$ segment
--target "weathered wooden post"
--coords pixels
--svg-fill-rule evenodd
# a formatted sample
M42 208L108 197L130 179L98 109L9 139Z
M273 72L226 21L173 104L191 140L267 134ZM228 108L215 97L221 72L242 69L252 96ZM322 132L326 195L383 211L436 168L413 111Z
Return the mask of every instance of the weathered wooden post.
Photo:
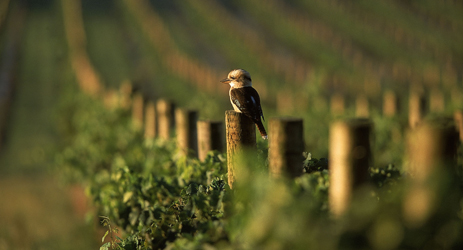
M359 119L361 118L344 121L338 121L332 124L330 128L329 145L329 158L330 178L329 201L331 212L336 216L342 215L348 208L352 194L353 189L358 186L367 182L369 175L369 169L372 159L372 155L370 145L370 135L372 128L372 122L368 119Z
M208 152L215 150L222 152L224 151L224 145L223 122L217 121L197 121L198 137L198 156L200 161L205 161Z
M181 153L186 156L186 155L194 157L197 157L198 148L197 129L197 122L198 112L194 110L189 110L185 109L177 108L175 112L176 130L176 134L177 144L179 148Z
M274 177L285 176L292 178L299 176L303 173L303 164L304 158L302 154L304 150L303 123L302 119L292 118L272 118L269 122L269 164L270 172Z
M140 92L136 92L133 94L132 101L132 116L133 124L138 128L142 128L142 127L144 120L144 100L143 96Z
M175 126L175 116L174 114L175 110L175 106L173 103L163 99L161 99L157 101L156 105L156 109L158 117L158 129L159 137L165 140L168 140L171 136L171 131Z
M227 156L228 174L228 183L231 189L235 181L235 171L236 167L235 165L236 157L246 149L256 149L256 130L254 122L249 118L243 114L236 112L232 110L228 110L225 112L226 130Z
M155 103L152 101L148 101L146 105L145 112L145 138L150 139L154 139L157 135L157 124L156 107Z
M385 91L383 98L383 115L387 117L392 117L396 115L398 111L399 106L399 102L397 96L393 91L389 90L387 91Z
M409 125L412 129L416 127L418 123L422 120L426 111L426 101L422 93L421 93L417 91L413 91L410 93L409 102Z
M408 170L411 176L410 185L406 193L403 208L404 217L409 226L421 226L435 210L440 202L438 197L439 179L439 172L443 170L448 170L452 171L451 167L455 166L457 162L457 150L459 143L458 135L453 120L444 118L431 121L426 121L418 125L415 129L411 131L408 137L408 146L407 151L408 157Z
M369 117L369 101L366 95L358 95L356 99L356 112L355 110L356 117L365 118Z

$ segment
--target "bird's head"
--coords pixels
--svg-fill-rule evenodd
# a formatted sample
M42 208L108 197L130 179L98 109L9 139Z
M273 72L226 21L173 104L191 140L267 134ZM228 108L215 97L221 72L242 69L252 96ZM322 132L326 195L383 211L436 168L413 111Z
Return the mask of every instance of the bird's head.
M246 71L242 69L234 69L228 74L227 78L220 81L221 82L227 84L228 84L232 87L237 88L243 87L252 86L251 76L250 76L249 72Z

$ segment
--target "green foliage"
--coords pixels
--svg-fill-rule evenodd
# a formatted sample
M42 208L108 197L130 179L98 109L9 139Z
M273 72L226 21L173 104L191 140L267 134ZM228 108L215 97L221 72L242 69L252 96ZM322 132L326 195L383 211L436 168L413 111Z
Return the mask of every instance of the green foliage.
M294 180L270 178L266 163L267 151L265 143L259 142L256 158L255 153L238 157L235 172L236 179L233 190L228 189L225 156L212 151L204 162L180 156L173 141L145 140L141 132L132 126L129 114L124 110L108 110L96 101L79 95L65 109L71 121L67 126L69 144L56 159L59 167L71 180L84 182L87 186L87 191L97 208L96 213L103 216L103 224L108 229L103 239L109 237L110 241L102 245L101 249L305 249L371 249L422 248L426 247L448 249L462 247L463 241L457 236L463 233L463 200L461 194L461 177L443 174L430 187L436 195L435 204L444 204L433 208L427 219L420 225L411 225L403 216L404 201L409 193L408 185L401 171L391 164L384 168L371 167L371 183L357 188L351 198L351 204L345 214L338 218L333 218L328 205L328 192L330 184L328 162L325 158L315 159L308 153L303 164L306 173ZM109 219L124 232L122 237L114 235L119 231L110 223Z
M394 165L390 164L385 168L372 168L370 169L370 173L373 183L375 183L378 187L382 187L387 184L391 184L395 182L401 177L401 173Z
M303 164L304 172L309 173L315 172L316 171L320 171L327 170L328 168L328 161L326 158L322 158L318 159L312 158L311 153L307 153L306 158L306 159Z
M373 117L374 129L372 136L372 149L374 153L375 162L377 163L377 166L384 166L392 163L399 169L401 169L405 147L406 131L405 126L406 122L401 119L397 117L393 118L388 118L376 115Z
M181 157L172 141L166 142L158 140L150 141L144 139L142 132L133 127L127 111L121 110L107 110L97 102L86 97L79 96L65 108L66 114L71 114L70 122L65 130L71 135L70 144L57 158L57 163L66 176L75 181L83 181L87 186L87 190L98 209L97 213L105 215L126 232L135 234L120 242L118 246L130 239L139 239L138 235L147 235L155 248L164 247L167 241L173 241L179 237L192 237L198 233L205 234L204 241L215 241L225 237L222 230L215 230L223 224L219 219L223 217L223 201L225 197L226 184L224 178L226 173L223 155L211 152L204 162Z

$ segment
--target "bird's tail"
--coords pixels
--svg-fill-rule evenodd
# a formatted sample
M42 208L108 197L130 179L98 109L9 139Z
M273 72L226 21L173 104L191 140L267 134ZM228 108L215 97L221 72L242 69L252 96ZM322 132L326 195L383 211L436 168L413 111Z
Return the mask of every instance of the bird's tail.
M256 125L261 135L264 140L268 138L267 133L261 121L259 120L260 121L256 122Z

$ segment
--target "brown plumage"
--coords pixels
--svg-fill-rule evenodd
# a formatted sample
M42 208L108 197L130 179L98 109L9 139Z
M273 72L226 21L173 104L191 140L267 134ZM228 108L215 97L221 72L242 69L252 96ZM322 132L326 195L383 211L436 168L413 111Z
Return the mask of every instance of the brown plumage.
M247 71L240 69L236 69L231 71L226 79L221 80L221 82L229 84L231 88L229 92L230 100L233 107L236 112L240 112L244 114L250 118L256 125L263 139L267 139L267 134L260 118L264 119L262 109L260 103L260 98L256 90L252 87L252 83L250 75Z

